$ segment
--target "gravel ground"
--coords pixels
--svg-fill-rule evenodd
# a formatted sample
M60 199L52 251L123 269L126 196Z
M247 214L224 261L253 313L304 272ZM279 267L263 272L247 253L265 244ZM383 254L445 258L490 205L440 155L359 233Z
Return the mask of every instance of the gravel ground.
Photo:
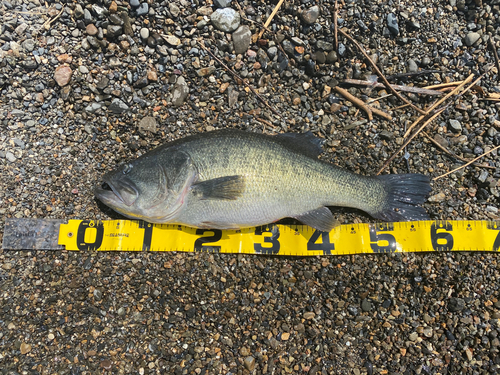
M0 374L218 374L486 374L499 372L500 301L498 293L499 266L495 255L458 253L301 258L199 254L0 252ZM343 37L337 53L333 49L333 1L286 0L261 38L254 38L275 7L275 2L215 0L208 5L198 0L69 2L5 0L0 3L0 215L0 241L5 217L103 219L119 217L94 199L92 189L104 172L166 141L217 128L237 128L267 133L311 131L325 139L324 159L361 174L373 174L402 143L405 131L418 114L392 97L377 100L380 109L393 113L393 122L377 117L372 121L333 91L346 78L365 79L373 74L360 52ZM490 44L500 47L500 1L424 0L390 2L346 0L340 3L338 24L359 42L387 76L432 69L432 73L397 79L392 82L420 87L462 80L471 74L481 75L495 61ZM425 130L432 139L462 159L472 159L500 144L500 103L483 99L500 94L497 68L491 68L476 88L463 96ZM498 220L500 164L494 151L478 162L488 167L469 167L434 182L431 200L425 206L433 219L471 219ZM420 172L435 178L463 163L419 135L385 172L397 173ZM280 117L265 105L202 48L202 42L262 96ZM385 89L349 88L350 93L364 100L385 96ZM357 210L337 210L342 223L371 221ZM406 95L421 108L432 101L430 97Z

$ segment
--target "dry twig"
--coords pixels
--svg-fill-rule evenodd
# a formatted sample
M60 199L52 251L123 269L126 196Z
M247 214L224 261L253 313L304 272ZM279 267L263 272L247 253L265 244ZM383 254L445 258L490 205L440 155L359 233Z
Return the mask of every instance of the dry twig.
M383 165L379 170L377 173L377 175L381 173L404 148L413 140L415 136L437 117L447 108L446 106L440 109L433 115L415 132L408 138L405 141L398 149Z
M335 3L333 11L334 11L333 14L334 34L334 49L337 53L338 51L338 24L337 20L338 16L338 2L339 1L335 0Z
M441 178L453 173L468 166L478 160L482 158L492 152L500 148L500 145L492 149L487 152L486 152L474 159L465 164L464 165L454 169L442 175L433 178L434 181Z
M443 151L448 154L452 157L463 162L469 162L470 160L464 158L458 155L457 155L440 144L424 131L422 131L422 134L430 141L436 146ZM474 166L491 169L496 169L496 167L487 165L478 164L474 164Z
M366 105L363 101L350 94L348 91L337 86L333 89L336 91L354 104L359 108L363 110L367 115L369 120L371 121L373 120L373 116L371 108Z
M390 163L404 147L405 147L431 122L453 103L451 102L436 110L436 112L419 128L412 134L409 137L404 143L384 164L377 174L380 174ZM457 99L469 91L472 87L476 85L479 80L488 72L491 66L486 68L484 73L480 76L473 82L464 90L457 95L455 99ZM446 98L442 98L434 105L427 112L429 116L431 112L438 104L443 102ZM422 119L427 116L420 116L418 120L412 124L412 128ZM462 84L452 91L455 92L459 91ZM470 81L470 75L464 82ZM405 133L408 134L408 131ZM446 96L449 97L449 95Z
M419 76L427 74L435 73L439 73L441 71L437 70L421 70L421 71L405 73L399 73L388 76L387 77L388 80L402 79L412 77Z
M421 116L408 128L403 137L406 138L410 133L413 128L422 120L435 109L449 98L457 93L463 87L473 79L474 75L472 74L452 91L445 96L439 100L434 104Z
M434 85L424 87L427 89L431 89L433 90L435 89L439 89L455 87L461 84L462 84L463 81L458 81L454 82L451 82Z
M396 85L390 84L396 90L418 94L429 95L443 95L443 93L439 91L435 90L430 90L423 88L409 86L401 85ZM347 84L364 86L380 88L382 87L386 87L384 84L380 83L354 79L346 79L342 82Z
M280 118L284 118L275 109L271 107L265 99L252 87L248 84L246 80L245 80L237 74L234 70L230 68L221 60L207 48L205 46L203 42L198 42L202 49L204 50L220 64L230 73L252 91L261 102L267 107L276 115Z
M43 27L47 30L49 30L52 23L56 21L62 14L64 11L64 6L59 13L53 18L49 20L46 21L43 25Z
M493 39L491 33L489 35L489 43L494 55L496 67L497 69L497 77L500 77L500 66L499 59L495 44L494 45Z
M280 0L266 21L264 25L264 28L267 28L283 3L284 1L285 0ZM259 39L261 38L265 30L264 29L260 31L258 38Z
M399 94L390 84L374 62L371 59L361 46L350 36L346 32L341 29L338 29L339 32L356 46L364 56L372 67L376 73L383 82L386 88L390 91L397 97L405 103L409 105L414 109L423 114L427 114L425 111L417 107L411 103L406 99Z

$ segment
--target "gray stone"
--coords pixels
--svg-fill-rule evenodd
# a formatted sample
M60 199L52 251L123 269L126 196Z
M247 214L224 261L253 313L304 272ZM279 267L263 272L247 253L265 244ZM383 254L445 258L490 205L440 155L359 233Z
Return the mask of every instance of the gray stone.
M277 55L278 49L276 46L272 46L267 50L267 54L268 54L270 60L272 61L275 57Z
M80 19L83 18L84 14L84 11L81 5L80 4L76 4L74 11L74 14L76 19Z
M475 32L469 32L464 39L464 43L468 46L472 46L474 44L481 38L480 34L479 34Z
M382 130L379 135L380 135L381 138L387 140L391 140L395 138L395 137L394 133L386 130Z
M92 4L92 10L98 17L99 18L105 18L106 16L107 11L103 8L95 4Z
M229 6L231 2L231 0L214 0L214 5L218 8L225 8Z
M92 103L85 108L85 112L86 111L90 113L94 113L102 107L102 104L100 103L94 103L96 102Z
M408 72L410 73L414 73L418 71L418 66L416 62L412 59L411 59L409 60L408 61Z
M230 86L228 89L228 104L229 108L234 108L238 100L239 94L239 92L232 87Z
M173 17L177 17L180 13L180 8L174 3L170 3L169 5L169 9L171 14Z
M391 13L389 13L387 17L387 25L389 30L391 34L395 36L399 34L399 28L397 18L395 14Z
M137 15L138 16L140 16L147 15L149 11L149 5L147 3L143 3L136 9Z
M451 312L457 312L462 311L465 307L465 301L463 300L465 299L452 297L449 302L448 305L448 310Z
M315 5L310 8L306 10L302 13L302 20L307 24L311 24L315 23L318 18L320 14L320 10L318 6Z
M150 131L154 133L156 133L157 129L157 123L155 118L150 116L145 116L139 123L139 130L142 131Z
M115 25L109 25L107 29L107 36L111 38L115 38L123 34L123 29L121 26Z
M480 176L479 174L478 180L483 183L486 182L486 178L487 179L489 174L487 170L483 170L482 172L481 170Z
M456 133L460 133L462 131L462 127L460 122L457 120L451 119L449 120L450 130Z
M240 16L238 12L231 8L224 8L222 9L218 9L211 14L211 21L214 26L219 30L225 32L233 32L239 27L240 23Z
M251 40L251 32L248 26L242 24L232 35L233 43L236 54L244 54L248 50Z
M15 162L17 160L15 156L10 152L6 152L5 157L9 162Z
M439 134L436 134L434 137L434 139L437 143L446 148L449 146L449 142L446 138Z
M125 112L129 110L129 106L121 100L117 98L115 98L109 106L108 109L114 113L119 114Z
M318 50L320 51L316 51L314 55L317 63L320 64L324 64L326 61L326 55L324 51Z
M366 299L364 299L361 304L361 307L364 312L367 312L371 310L372 309L372 305L371 302Z
M323 40L319 40L316 42L316 46L317 48L322 50L328 52L333 50L333 44L329 42L327 42Z
M23 49L28 52L32 52L33 51L35 47L35 43L33 39L26 39L22 44Z
M18 117L20 117L24 116L24 112L21 110L17 109L14 109L11 111L11 115Z
M183 77L179 77L174 88L172 98L172 104L173 106L178 107L182 105L186 99L189 94L189 88Z
M495 136L498 132L495 128L491 127L487 130L487 135L490 137L495 137Z
M331 51L327 54L326 58L326 62L331 64L336 62L338 59L337 53L335 51Z
M247 356L244 361L244 365L247 370L251 372L255 369L256 362L254 357L250 356Z
M140 33L141 38L145 40L149 37L150 33L148 28L141 28Z

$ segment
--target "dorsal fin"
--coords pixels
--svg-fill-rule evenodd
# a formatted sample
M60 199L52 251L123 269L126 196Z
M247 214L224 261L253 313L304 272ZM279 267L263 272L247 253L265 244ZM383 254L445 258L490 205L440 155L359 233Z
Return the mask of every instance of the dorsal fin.
M323 141L321 139L314 136L313 133L309 131L305 133L284 133L276 135L275 137L278 142L288 148L292 150L300 153L309 157L316 158L322 153L322 145Z

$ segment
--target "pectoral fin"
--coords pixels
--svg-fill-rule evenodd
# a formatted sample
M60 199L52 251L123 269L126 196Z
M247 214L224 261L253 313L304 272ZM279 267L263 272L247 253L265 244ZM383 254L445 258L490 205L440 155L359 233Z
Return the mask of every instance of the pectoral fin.
M327 232L331 231L335 226L339 225L339 223L333 216L330 210L326 206L321 208L309 211L300 215L294 216L294 218L316 229Z
M202 199L235 200L243 194L245 187L245 181L243 176L236 175L234 176L226 176L196 183L192 187L192 193L196 196L198 196Z

